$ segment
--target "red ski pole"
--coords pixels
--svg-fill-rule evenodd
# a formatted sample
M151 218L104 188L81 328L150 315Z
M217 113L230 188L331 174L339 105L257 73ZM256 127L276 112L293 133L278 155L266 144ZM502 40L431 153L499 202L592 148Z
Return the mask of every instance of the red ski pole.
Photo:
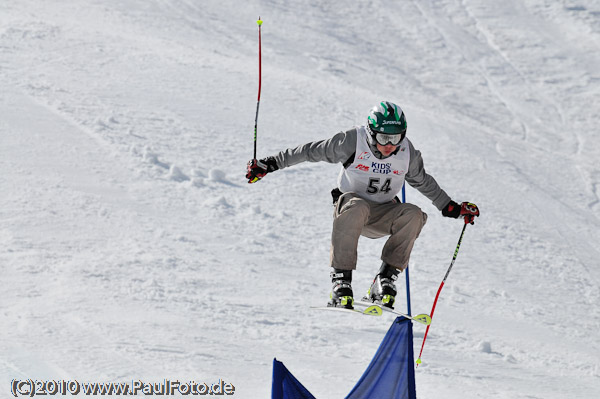
M439 296L447 278L452 268L457 257L458 252L464 235L467 224L468 222L466 217L464 225L450 265L439 287L433 303L433 305L429 316L433 319L434 312ZM429 324L426 329L422 344L420 351L419 356L416 362L418 367L421 363L421 357L426 340L428 333L431 324Z
M261 26L263 22L260 18L257 20L259 35L259 75L258 94L256 111L254 131L254 154L253 159L256 160L257 156L257 124L259 109L261 90L261 74L262 76L261 69Z

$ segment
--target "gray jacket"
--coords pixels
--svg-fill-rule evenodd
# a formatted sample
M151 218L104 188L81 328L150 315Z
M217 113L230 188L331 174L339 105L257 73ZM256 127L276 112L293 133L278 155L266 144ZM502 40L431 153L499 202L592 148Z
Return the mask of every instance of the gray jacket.
M281 169L304 162L317 162L322 161L330 163L341 163L346 166L352 163L356 149L357 132L355 128L345 132L341 132L326 140L312 142L282 151L275 155L277 166ZM410 151L410 161L409 168L405 176L405 181L424 195L441 211L452 199L440 187L433 177L426 173L420 151L416 150L410 141L406 138L408 142ZM380 159L384 159L375 146L371 146L372 152Z

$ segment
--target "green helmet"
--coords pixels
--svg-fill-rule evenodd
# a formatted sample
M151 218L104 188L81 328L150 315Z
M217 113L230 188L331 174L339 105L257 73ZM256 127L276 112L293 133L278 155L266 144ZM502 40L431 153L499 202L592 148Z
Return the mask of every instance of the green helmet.
M371 110L368 117L368 130L372 137L374 142L376 141L385 146L385 143L380 141L384 138L388 139L390 138L385 136L393 136L400 135L400 137L393 137L392 143L396 145L405 137L407 128L406 118L401 108L395 104L387 101L382 101L374 107ZM379 139L377 136L379 132ZM384 142L390 142L387 140Z

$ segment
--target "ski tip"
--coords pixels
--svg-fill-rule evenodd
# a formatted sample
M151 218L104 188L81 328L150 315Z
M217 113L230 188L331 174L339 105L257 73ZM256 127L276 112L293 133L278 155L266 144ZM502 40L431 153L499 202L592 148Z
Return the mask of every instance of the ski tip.
M414 320L418 322L428 326L430 325L432 320L430 316L426 314L420 314L418 315L413 317Z

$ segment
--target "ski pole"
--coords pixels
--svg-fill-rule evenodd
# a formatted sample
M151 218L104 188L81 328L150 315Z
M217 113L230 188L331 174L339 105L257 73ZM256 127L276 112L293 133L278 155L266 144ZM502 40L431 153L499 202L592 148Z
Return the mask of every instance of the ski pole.
M253 159L256 160L257 156L257 124L259 109L261 90L261 74L262 76L261 69L261 26L263 22L260 18L257 21L258 26L259 42L259 75L258 94L256 112L254 130L254 154Z
M410 283L409 271L409 267L407 264L407 268L405 270L405 283L406 287L407 305L407 314L411 316L412 316L411 304ZM405 184L403 184L401 194L402 192L402 203L406 203L406 195Z
M458 253L465 231L468 222L465 217L465 223L462 229L462 231L451 262L449 267L439 287L433 303L433 305L430 313L430 317L433 318L434 312L439 296L447 278L452 268L457 257ZM420 351L419 356L416 362L418 367L421 363L421 357L430 326L432 325L430 323L426 329Z

